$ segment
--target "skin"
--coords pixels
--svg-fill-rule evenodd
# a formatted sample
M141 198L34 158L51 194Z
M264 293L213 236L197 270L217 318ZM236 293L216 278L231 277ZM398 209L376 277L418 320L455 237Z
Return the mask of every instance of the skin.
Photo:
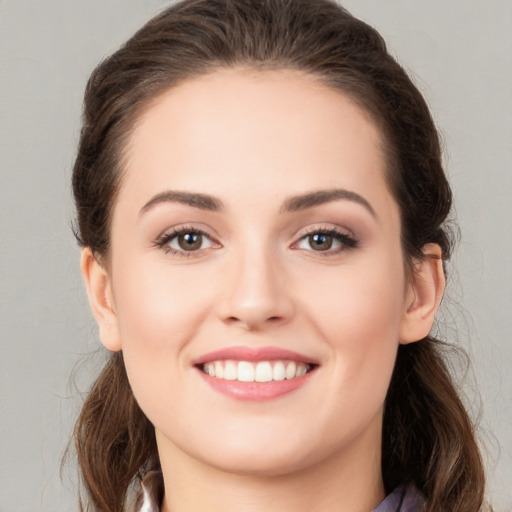
M399 207L386 186L382 136L367 115L340 93L297 71L255 71L237 67L186 81L157 98L136 124L129 143L123 182L113 211L109 264L102 266L86 248L82 255L82 269L103 344L111 351L123 350L129 379L138 403L155 427L166 490L163 511L369 511L385 498L379 461L383 406L399 343L415 342L429 332L445 286L439 246L425 246L425 260L415 262L415 277L408 280L400 240ZM237 400L211 389L192 362L208 352L232 346L285 348L305 355L319 364L302 387L281 397L260 401ZM339 198L298 211L282 211L289 197L331 189L350 191L365 199ZM154 202L154 198L169 191L209 194L224 205L221 211L211 211L173 201ZM177 239L163 247L157 243L170 229L183 228L207 233L198 250L176 253ZM314 250L308 234L332 228L356 241L355 247L336 241L330 250Z

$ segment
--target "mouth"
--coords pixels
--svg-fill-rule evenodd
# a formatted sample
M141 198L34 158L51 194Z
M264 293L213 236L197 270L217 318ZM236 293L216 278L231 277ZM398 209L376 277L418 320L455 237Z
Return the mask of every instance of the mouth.
M193 362L205 382L218 392L240 400L266 400L279 397L302 387L308 382L315 369L319 366L318 362L302 355L291 351L273 347L262 347L257 349L249 347L229 347L206 355Z
M290 360L270 360L258 361L215 360L197 366L205 374L215 378L229 381L248 382L256 382L260 383L276 381L292 380L303 376L313 370L314 365L308 363Z

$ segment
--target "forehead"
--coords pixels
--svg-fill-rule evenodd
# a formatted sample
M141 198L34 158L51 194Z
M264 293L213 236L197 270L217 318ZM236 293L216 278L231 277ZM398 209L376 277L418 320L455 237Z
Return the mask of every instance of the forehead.
M129 192L148 196L166 189L204 191L222 196L233 192L237 185L245 189L250 185L253 195L268 196L270 187L276 192L287 190L291 195L313 189L337 187L356 189L366 186L387 188L384 177L385 161L381 134L368 115L344 94L325 85L314 76L292 70L259 70L236 68L218 70L210 74L185 81L156 98L140 117L130 136L124 167L125 174L120 193L121 199Z

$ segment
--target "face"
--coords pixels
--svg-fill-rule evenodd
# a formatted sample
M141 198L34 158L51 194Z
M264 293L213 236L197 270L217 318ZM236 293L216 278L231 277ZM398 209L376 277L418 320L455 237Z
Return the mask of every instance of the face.
M383 405L412 292L405 278L398 207L387 186L381 136L369 118L345 96L296 71L223 70L182 83L159 97L136 124L128 146L124 178L114 207L108 280L113 322L102 338L108 348L123 351L129 379L138 403L155 427L161 459L189 460L230 471L248 473L281 474L332 461L342 462L368 456L378 460Z

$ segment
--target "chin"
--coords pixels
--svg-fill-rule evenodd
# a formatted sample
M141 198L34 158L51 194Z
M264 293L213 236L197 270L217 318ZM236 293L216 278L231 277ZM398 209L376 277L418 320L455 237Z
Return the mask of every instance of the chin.
M246 436L238 438L234 436L225 436L228 442L222 443L218 439L208 447L204 446L200 453L190 454L197 458L201 458L203 462L224 472L234 474L262 477L275 477L288 475L303 471L316 465L329 458L337 448L327 443L323 446L319 443L312 445L310 433L303 437L296 431L285 437L267 436L265 438Z
M294 457L287 453L278 454L260 453L256 455L246 456L238 453L231 457L206 461L210 465L224 472L245 476L264 477L276 477L288 475L298 472L310 466L312 462L308 458ZM268 447L265 452L269 451Z

